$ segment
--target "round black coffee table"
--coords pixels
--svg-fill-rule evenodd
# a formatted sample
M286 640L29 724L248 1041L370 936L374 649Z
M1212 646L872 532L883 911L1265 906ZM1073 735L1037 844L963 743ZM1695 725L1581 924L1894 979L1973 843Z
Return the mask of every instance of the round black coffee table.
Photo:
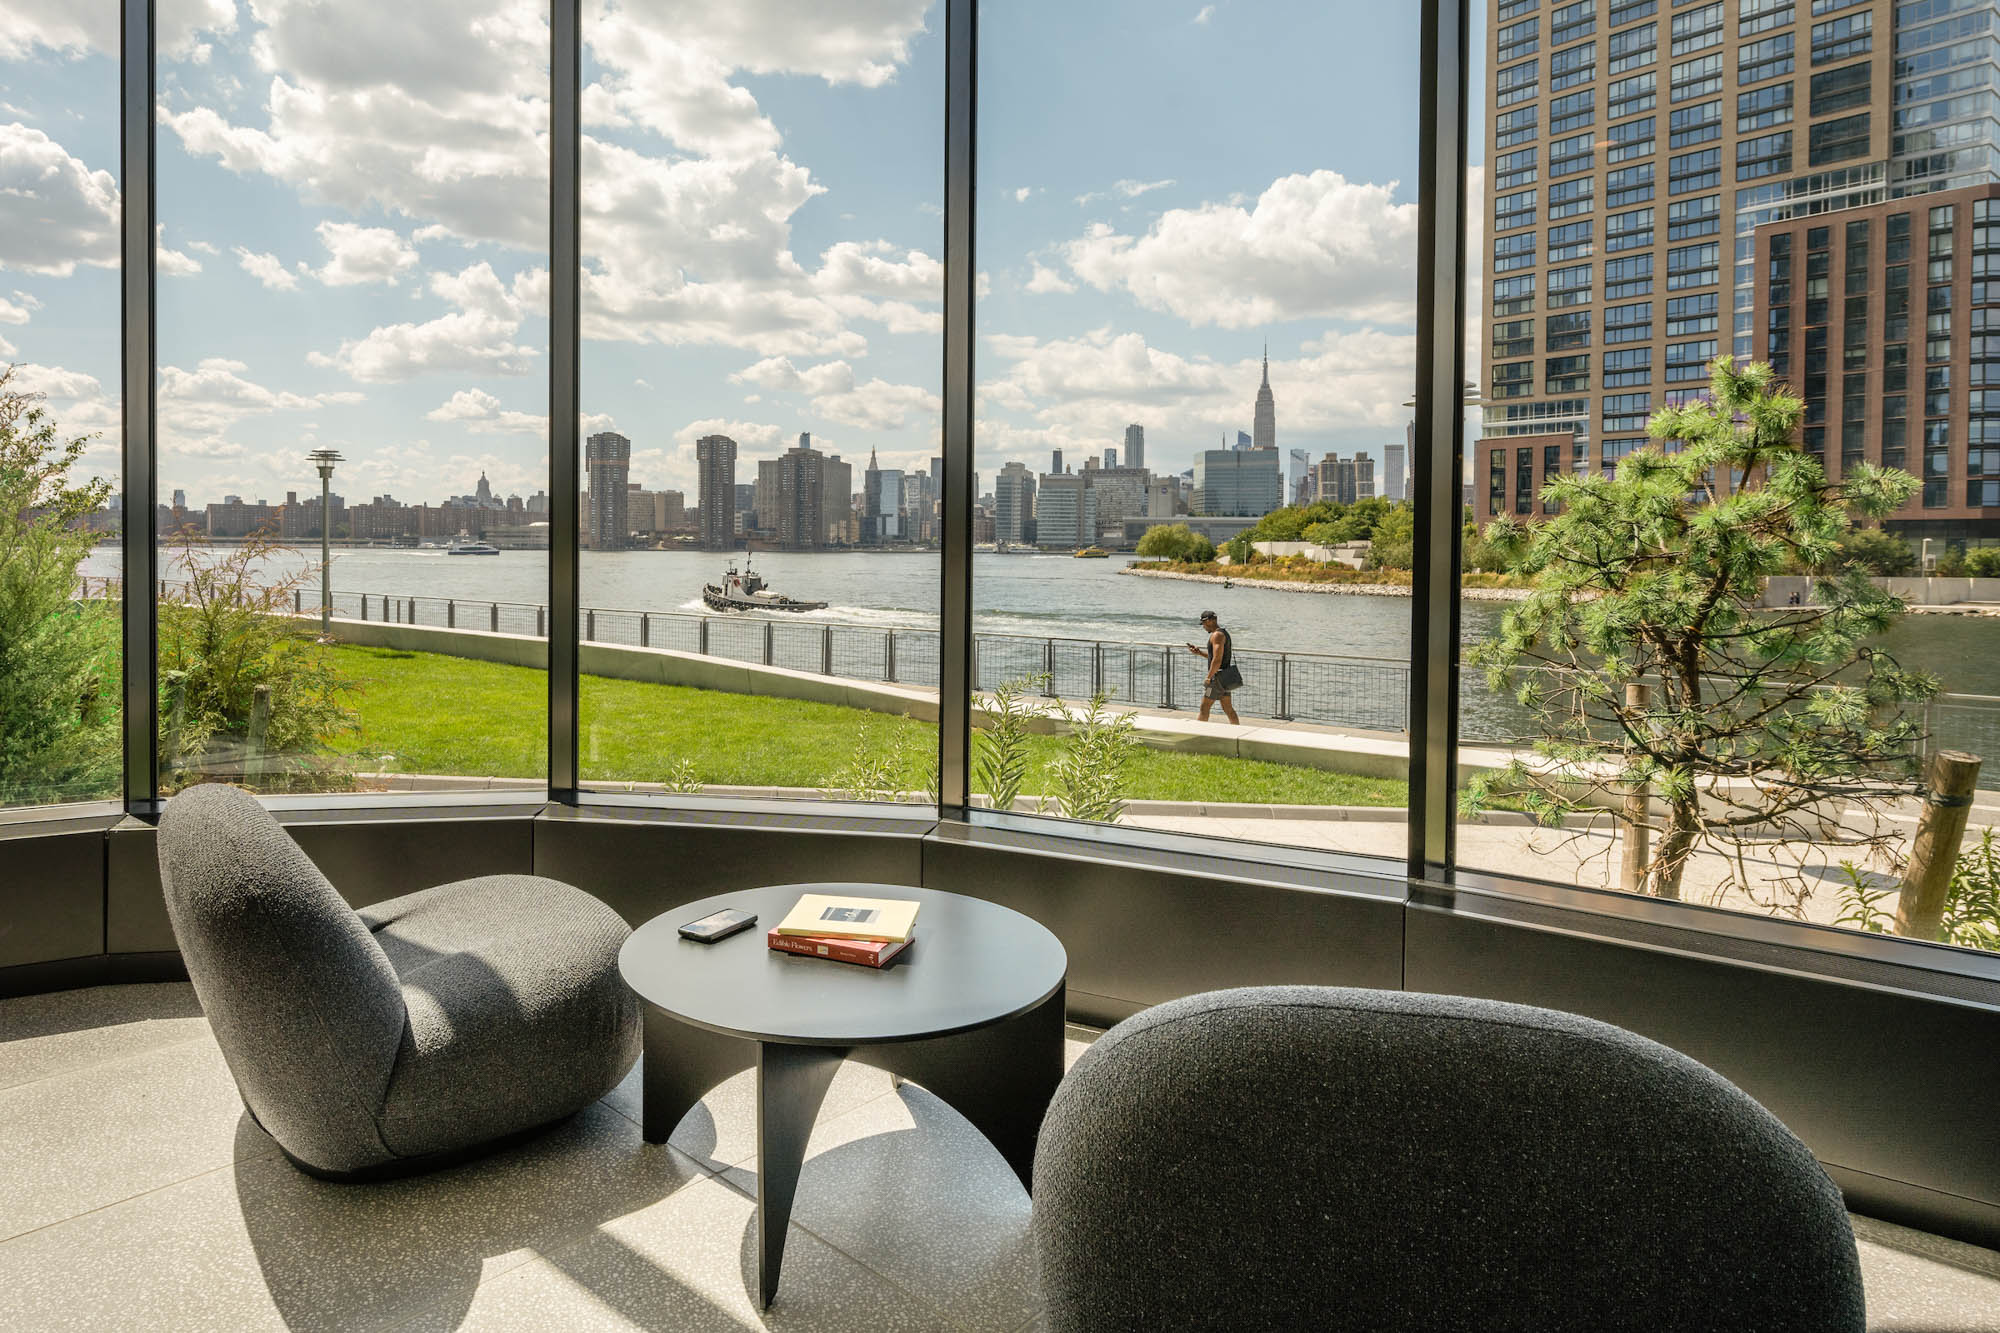
M1021 913L976 899L919 887L858 883L811 883L749 889L689 903L644 924L627 940L620 954L621 975L644 1002L643 1133L647 1143L664 1143L686 1113L716 1084L753 1064L757 1071L758 1215L761 1297L767 1307L775 1294L787 1227L810 1129L840 1061L852 1058L917 1083L949 1103L988 1138L1029 1186L1038 1129L1063 1072L1066 953L1052 933ZM914 942L880 970L771 951L765 939L803 893L920 901ZM681 939L678 927L727 907L758 913L758 925L716 944Z

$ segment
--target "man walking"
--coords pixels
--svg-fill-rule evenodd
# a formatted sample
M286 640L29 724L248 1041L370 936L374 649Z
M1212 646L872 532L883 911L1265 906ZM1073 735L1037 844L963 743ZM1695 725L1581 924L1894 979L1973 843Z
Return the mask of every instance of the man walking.
M1208 722L1213 704L1219 702L1230 724L1241 725L1230 698L1231 692L1242 684L1242 674L1234 664L1231 637L1228 631L1220 626L1216 612L1202 611L1199 622L1207 635L1207 645L1188 644L1190 652L1208 662L1198 720Z

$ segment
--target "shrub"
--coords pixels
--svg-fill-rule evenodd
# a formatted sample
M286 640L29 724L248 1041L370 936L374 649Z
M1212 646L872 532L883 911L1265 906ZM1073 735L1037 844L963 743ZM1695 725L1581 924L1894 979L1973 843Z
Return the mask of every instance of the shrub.
M81 799L115 792L122 756L117 734L117 683L112 659L118 632L115 610L77 600L77 568L97 539L80 524L106 501L111 486L100 478L72 486L70 476L92 437L63 441L36 396L10 389L14 369L0 370L0 805Z
M1917 571L1917 556L1906 540L1879 527L1856 527L1850 529L1840 540L1828 567L1837 570L1856 569L1873 576L1903 576Z
M169 789L215 776L283 789L325 790L350 784L328 751L331 739L355 727L355 714L343 701L354 687L339 676L329 652L307 625L288 616L293 591L315 571L308 569L273 580L265 565L278 545L264 532L218 554L205 552L191 530L175 538L172 562L184 572L185 599L164 602L158 607L162 776Z
M2000 577L2000 546L1977 547L1966 552L1963 562L1967 576L1983 578Z

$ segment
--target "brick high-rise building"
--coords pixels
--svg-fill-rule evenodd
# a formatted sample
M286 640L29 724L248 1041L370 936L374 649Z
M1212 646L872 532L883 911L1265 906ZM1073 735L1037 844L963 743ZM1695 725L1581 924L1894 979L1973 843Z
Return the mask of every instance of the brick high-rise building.
M592 550L625 550L630 544L628 481L631 446L628 438L609 431L589 435L585 445L585 483L590 497L584 536ZM483 474L480 484L482 498L491 498Z
M1926 493L1957 492L1951 507L1962 509L1974 474L1967 450L1971 266L1969 200L1958 205L1954 280L1933 267L1927 209L1947 194L2000 181L2000 120L1982 74L2000 55L2000 0L1897 6L1886 0L1715 0L1705 5L1641 0L1493 0L1489 25L1485 271L1484 428L1472 469L1479 519L1540 510L1532 487L1549 471L1605 470L1643 442L1651 413L1706 391L1706 363L1718 353L1768 359L1771 306L1785 319L1823 313L1841 318L1790 327L1788 381L1817 407L1807 427L1839 436L1850 412L1872 425L1858 439L1864 457L1880 446L1884 407L1922 395L1923 341L1945 340L1953 383L1931 390L1949 436L1919 460L1920 413L1907 413L1909 470L1942 465ZM1841 341L1884 320L1886 220L1900 211L1912 215L1914 256L1908 261L1914 320L1943 315L1929 339L1908 341L1908 388L1896 390L1880 344ZM1792 234L1794 274L1784 301L1769 300L1765 235ZM1820 225L1839 238L1822 251L1832 271L1807 276L1804 237ZM1872 240L1863 266L1846 269L1845 224L1867 219ZM1988 522L1968 515L1913 513L1892 523ZM1813 355L1826 354L1828 369L1807 369L1808 334Z
M737 446L735 440L723 435L709 435L697 439L698 498L701 544L704 549L717 550L733 549L735 545L735 515L737 510L735 472Z
M1989 323L2000 333L2000 308L1989 316L1985 305L2000 307L2000 183L1891 199L1878 204L1760 226L1756 233L1757 286L1753 325L1764 331L1754 352L1794 386L1807 403L1802 443L1836 481L1863 460L1906 470L1921 479L1919 494L1883 524L1916 542L1931 537L1943 545L2000 538L2000 341L1983 336ZM1988 411L1986 384L1997 388Z

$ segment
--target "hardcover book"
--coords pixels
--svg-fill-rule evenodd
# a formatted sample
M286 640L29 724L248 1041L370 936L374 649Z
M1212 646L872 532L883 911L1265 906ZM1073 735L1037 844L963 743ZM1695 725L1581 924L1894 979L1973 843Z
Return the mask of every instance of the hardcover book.
M807 936L825 939L866 940L897 942L907 940L912 932L920 904L915 901L805 894L775 929L774 934L786 936Z
M767 934L767 943L772 950L877 968L882 967L899 955L913 942L913 935L901 941L882 941L854 940L807 936L783 935L774 929Z

